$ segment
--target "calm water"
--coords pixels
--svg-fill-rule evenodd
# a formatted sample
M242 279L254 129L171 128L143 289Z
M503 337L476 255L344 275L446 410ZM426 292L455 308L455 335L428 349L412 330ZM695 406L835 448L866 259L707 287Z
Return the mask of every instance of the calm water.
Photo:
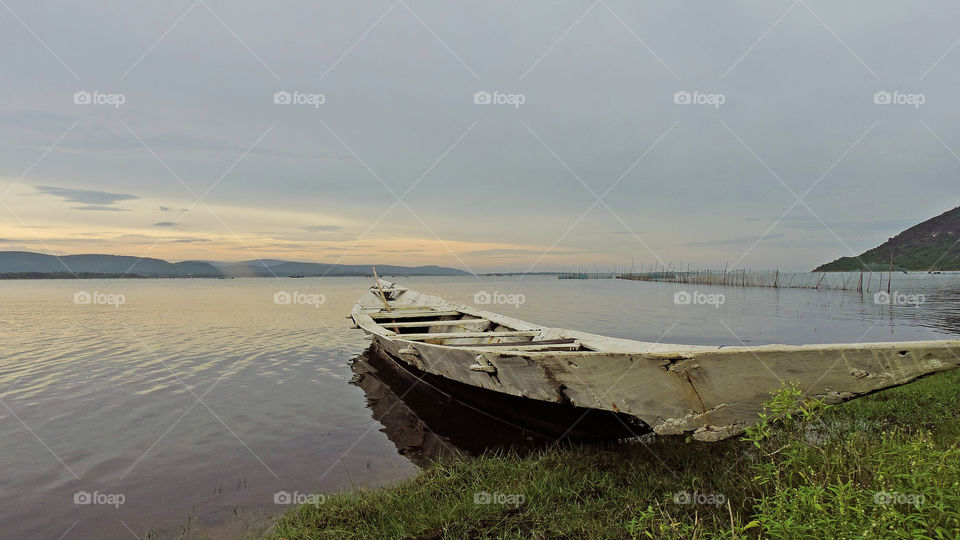
M402 455L373 418L363 389L348 383L354 374L347 363L369 344L345 317L371 280L356 278L303 279L0 281L0 536L7 538L120 538L153 534L163 538L184 533L227 539L262 532L286 506L275 504L275 493L328 493L395 482L416 473L416 466ZM520 305L494 305L489 308L538 323L634 339L693 344L790 344L947 338L960 334L960 275L894 275L893 289L903 294L924 294L920 305L877 305L872 295L835 291L711 288L610 280L558 280L550 277L500 278L403 278L402 284L461 303L473 303L475 294L488 292L496 299L524 300ZM675 305L674 293L724 294L721 305ZM96 493L98 501L124 504L74 504L77 492ZM273 297L280 291L294 293L301 303L276 304ZM91 293L92 304L75 304L77 292Z

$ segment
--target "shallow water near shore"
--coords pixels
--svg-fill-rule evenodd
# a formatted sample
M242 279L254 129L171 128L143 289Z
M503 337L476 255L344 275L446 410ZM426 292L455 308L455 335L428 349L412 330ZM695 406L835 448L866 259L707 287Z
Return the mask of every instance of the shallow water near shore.
M353 374L348 363L369 344L345 317L371 281L365 278L227 279L223 280L78 280L0 281L0 519L3 538L117 538L153 534L163 539L183 533L220 538L259 534L292 502L313 492L328 493L392 483L415 474L418 468L400 453L371 414L363 388L349 384ZM944 339L960 336L960 275L893 275L892 291L922 302L884 303L852 291L703 287L615 280L559 280L552 276L395 278L408 287L468 305L478 301L510 302L480 306L543 325L567 327L611 336L669 343L749 345ZM699 298L722 294L722 302L675 304L676 292Z

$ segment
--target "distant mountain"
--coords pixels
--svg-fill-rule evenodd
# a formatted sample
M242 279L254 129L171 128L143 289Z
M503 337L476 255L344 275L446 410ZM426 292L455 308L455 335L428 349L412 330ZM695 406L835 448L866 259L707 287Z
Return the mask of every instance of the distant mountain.
M854 257L844 257L816 268L814 272L871 270L883 270L889 268L891 253L893 254L893 264L895 269L920 271L937 270L960 270L960 247L956 244L960 236L960 206L938 216L911 227L879 246L863 253L858 258L864 262L864 266Z
M209 261L188 261L172 263L158 259L110 255L68 255L59 257L37 253L18 251L0 251L0 277L105 277L126 275L136 277L263 277L312 276L366 276L372 273L370 265L336 265L332 264L292 262L275 259L261 259L232 263ZM379 273L385 275L470 275L462 270L435 266L407 267L403 266L383 265L377 267Z
M102 255L68 255L59 257L37 253L17 251L2 251L0 255L0 274L37 273L99 274L128 275L148 277L217 277L223 275L218 269L208 263L196 261L173 263L153 258L142 258L130 256Z
M218 266L231 265L235 264L257 266L269 267L288 262L280 259L253 259L255 260L242 261L234 263L226 263L214 261L209 261L212 265Z

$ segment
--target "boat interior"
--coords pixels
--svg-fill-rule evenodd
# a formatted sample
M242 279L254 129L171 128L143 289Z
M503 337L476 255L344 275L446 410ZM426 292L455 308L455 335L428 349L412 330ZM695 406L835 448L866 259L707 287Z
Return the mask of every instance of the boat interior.
M682 352L686 353L697 350L714 350L718 347L647 342L602 336L560 328L541 327L521 320L473 307L449 303L442 298L409 290L395 283L378 280L357 303L352 315L357 325L387 338L454 347L485 348L523 352L570 351L597 352Z
M538 329L521 329L493 321L480 315L471 314L449 306L396 306L368 314L376 324L400 339L440 345L463 347L478 347L537 352L542 351L568 351L591 350L574 338L545 339L544 332Z

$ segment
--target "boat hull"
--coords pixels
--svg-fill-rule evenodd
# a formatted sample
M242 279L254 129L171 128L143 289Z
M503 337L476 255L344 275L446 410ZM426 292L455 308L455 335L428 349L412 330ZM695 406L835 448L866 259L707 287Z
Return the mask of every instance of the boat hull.
M632 416L593 408L583 408L519 397L462 383L446 377L424 372L372 346L354 362L354 372L363 365L376 370L375 380L367 383L380 383L393 389L394 401L402 400L404 407L412 409L426 424L431 432L448 438L456 447L477 454L491 448L549 447L559 439L582 440L624 439L639 436L651 432L650 428ZM369 396L370 384L363 385ZM437 410L438 403L446 410Z
M497 333L473 332L472 338L446 337L467 335L454 333L403 334L401 328L390 331L391 322L376 322L369 314L378 300L370 295L354 309L354 321L369 334L378 349L413 368L457 382L510 395L580 407L594 408L633 415L660 435L689 435L698 440L717 441L739 434L755 422L772 393L786 384L796 384L807 397L838 403L885 388L901 385L923 376L960 367L960 340L851 344L714 347L659 344L604 337L565 329L542 328L514 319L400 289L392 298L408 298L420 309L424 305L490 321L497 329L506 327L536 334L532 341L514 342L518 347L563 337L589 346L579 350L511 350L497 338L483 338ZM380 311L374 315L381 320L391 315Z
M754 422L771 393L786 383L796 383L806 396L833 404L889 387L904 384L923 376L960 367L960 362L952 350L960 350L960 344L953 342L926 342L850 345L735 347L691 354L575 352L553 353L483 352L485 359L497 369L495 375L469 369L476 361L476 350L416 343L417 356L399 353L410 344L374 335L377 348L417 369L456 381L516 396L625 413L635 416L661 435L691 434L696 440L717 441L741 433Z

